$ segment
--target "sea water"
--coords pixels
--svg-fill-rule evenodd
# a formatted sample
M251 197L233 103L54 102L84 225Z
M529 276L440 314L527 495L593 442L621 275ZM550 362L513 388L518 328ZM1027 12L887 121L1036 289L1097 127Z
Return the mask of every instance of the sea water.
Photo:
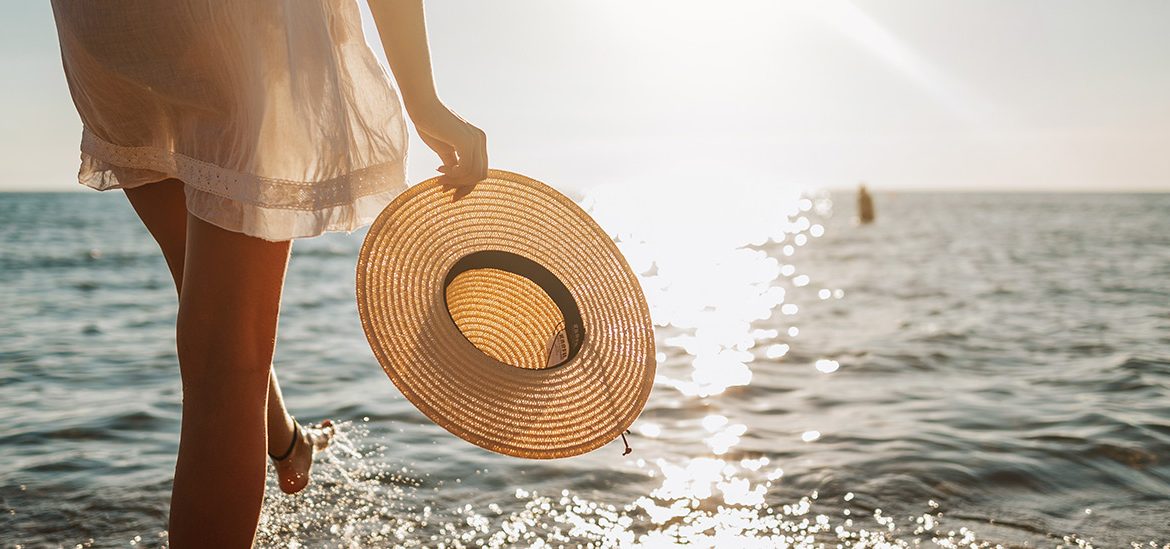
M304 422L330 417L342 424L337 442L315 465L313 485L299 496L284 496L270 479L258 540L265 547L668 546L687 543L702 547L851 546L1165 546L1170 543L1170 195L1072 194L875 194L877 223L858 225L852 195L795 189L735 199L735 193L689 201L670 195L601 188L577 197L615 238L640 277L657 327L658 374L651 398L629 437L635 451L623 458L620 440L577 459L528 461L492 454L448 434L416 411L387 380L365 343L353 298L353 268L362 233L306 239L295 244L284 299L275 364L291 411ZM160 253L118 193L0 194L0 546L158 546L164 544L169 491L177 447L181 399L174 342L175 293Z

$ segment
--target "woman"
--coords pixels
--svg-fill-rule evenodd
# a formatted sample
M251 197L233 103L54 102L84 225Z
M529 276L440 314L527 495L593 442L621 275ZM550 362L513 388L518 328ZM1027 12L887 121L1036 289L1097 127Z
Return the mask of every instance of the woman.
M83 124L81 182L97 189L121 188L163 252L178 291L177 346L183 389L182 428L171 503L169 532L171 547L247 547L255 535L264 489L266 451L276 461L282 489L292 493L306 486L313 453L329 444L332 427L302 428L286 413L272 365L281 292L292 239L334 231L350 231L368 223L405 185L406 129L397 95L364 39L355 0L217 2L213 0L119 0L115 1L53 0L66 78ZM449 185L464 189L487 176L486 136L440 103L433 84L421 0L368 0L406 110L424 142L438 154Z

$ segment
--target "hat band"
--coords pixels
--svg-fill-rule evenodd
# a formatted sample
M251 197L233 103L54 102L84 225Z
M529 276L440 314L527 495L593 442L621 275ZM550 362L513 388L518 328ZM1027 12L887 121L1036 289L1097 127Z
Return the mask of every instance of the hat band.
M453 265L444 278L443 287L447 288L460 274L471 270L489 268L508 272L526 278L538 286L549 296L564 320L563 340L567 345L567 352L562 351L563 357L549 365L546 369L558 367L568 363L574 358L582 346L584 337L583 321L577 304L571 293L561 280L546 268L533 260L514 253L501 250L480 250L469 254L461 258ZM447 308L447 312L450 317L452 312Z

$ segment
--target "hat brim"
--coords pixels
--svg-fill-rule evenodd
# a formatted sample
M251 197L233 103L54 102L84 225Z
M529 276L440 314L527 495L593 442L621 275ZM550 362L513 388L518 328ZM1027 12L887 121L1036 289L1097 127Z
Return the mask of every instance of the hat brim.
M545 184L511 172L491 170L487 178L458 200L435 178L410 188L392 202L373 223L362 246L357 267L357 301L362 324L374 354L394 384L426 416L456 436L491 451L519 457L542 459L568 457L591 451L619 437L643 410L654 380L656 360L652 323L640 284L611 238L576 203ZM479 251L506 251L533 260L555 275L568 289L579 308L584 334L580 349L567 363L547 369L526 369L500 362L473 346L448 314L443 278L460 258Z

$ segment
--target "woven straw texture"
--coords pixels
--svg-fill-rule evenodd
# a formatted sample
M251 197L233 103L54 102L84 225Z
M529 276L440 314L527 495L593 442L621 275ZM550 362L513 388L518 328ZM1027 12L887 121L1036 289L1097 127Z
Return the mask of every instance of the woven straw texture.
M458 200L435 178L410 188L392 202L373 223L361 249L357 270L357 300L364 331L377 358L396 387L426 416L455 435L488 450L519 457L542 459L568 457L591 451L618 438L642 411L652 387L656 365L653 330L648 308L637 279L609 236L574 202L543 183L510 172L491 170L487 178ZM567 362L549 367L547 343L568 318L539 283L502 268L453 269L460 260L478 252L508 252L537 263L558 279L575 303L583 336Z

